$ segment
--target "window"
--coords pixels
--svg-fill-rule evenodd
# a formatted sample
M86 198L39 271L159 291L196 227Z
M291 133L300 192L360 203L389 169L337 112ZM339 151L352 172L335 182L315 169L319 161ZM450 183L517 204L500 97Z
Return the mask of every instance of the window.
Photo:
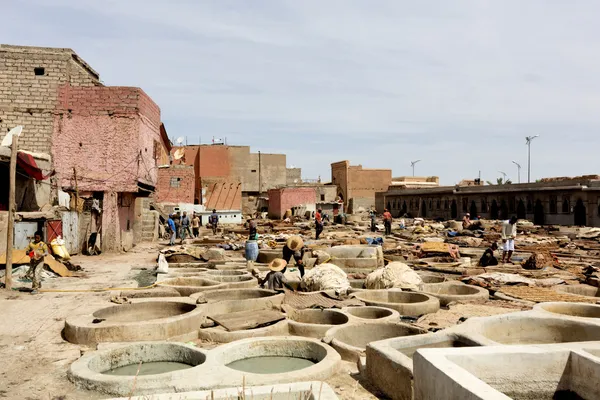
M320 200L323 201L325 201L325 195L323 194L320 195Z
M562 212L565 213L570 213L570 205L569 198L566 196L564 196L563 199L562 208Z
M556 196L550 196L549 203L549 213L554 214L558 213L557 212L557 200Z
M433 203L432 199L429 199L429 210L433 210Z
M34 74L37 76L41 76L45 75L45 68L43 67L38 67L34 68Z
M258 170L254 169L250 171L253 173L256 173L257 171Z
M177 177L171 177L170 182L170 187L177 188L181 187L180 186L180 182L181 178Z

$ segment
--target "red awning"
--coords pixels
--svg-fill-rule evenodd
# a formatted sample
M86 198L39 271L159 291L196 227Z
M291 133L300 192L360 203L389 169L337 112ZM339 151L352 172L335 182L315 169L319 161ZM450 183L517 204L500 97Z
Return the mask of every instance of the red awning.
M44 175L42 170L38 167L33 156L27 153L22 152L18 152L17 157L17 164L30 176L37 180L44 180L54 175L55 171L54 170L48 174Z

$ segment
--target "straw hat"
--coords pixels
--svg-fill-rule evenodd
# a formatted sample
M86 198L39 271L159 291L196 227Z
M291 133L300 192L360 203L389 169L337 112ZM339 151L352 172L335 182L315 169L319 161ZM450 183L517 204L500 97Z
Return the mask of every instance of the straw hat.
M277 272L281 271L287 266L287 262L286 261L282 259L276 258L268 266L271 271Z
M304 245L302 238L298 236L292 236L288 238L286 243L287 247L294 251L300 250Z

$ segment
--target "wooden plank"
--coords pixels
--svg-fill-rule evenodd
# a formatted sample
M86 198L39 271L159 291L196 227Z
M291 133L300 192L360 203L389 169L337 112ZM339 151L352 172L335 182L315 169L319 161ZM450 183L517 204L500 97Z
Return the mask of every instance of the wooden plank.
M65 265L55 259L52 255L49 255L44 258L44 263L53 271L62 277L69 277L73 275L72 271L68 270ZM20 265L29 264L30 260L29 256L26 254L25 250L19 249L13 249L13 259L12 261L13 265ZM6 264L6 253L2 253L4 254L0 254L0 264Z
M207 318L222 326L229 331L236 331L250 329L276 322L285 319L284 314L278 311L270 310L264 309L266 310L260 310L236 312L232 313L209 316Z

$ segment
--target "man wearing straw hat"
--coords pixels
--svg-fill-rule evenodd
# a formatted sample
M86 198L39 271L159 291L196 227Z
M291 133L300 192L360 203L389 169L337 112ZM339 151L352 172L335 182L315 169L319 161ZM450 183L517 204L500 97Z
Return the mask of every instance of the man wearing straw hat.
M263 288L266 282L267 284L267 288L270 290L281 290L284 286L291 290L294 289L287 284L287 279L284 275L286 269L287 263L285 260L277 258L270 263L268 267L270 271L263 280L259 279L259 286Z
M305 250L304 244L302 238L298 236L290 236L287 241L283 248L283 259L289 264L293 256L295 264L298 269L300 273L301 279L304 275L304 271L303 258Z

